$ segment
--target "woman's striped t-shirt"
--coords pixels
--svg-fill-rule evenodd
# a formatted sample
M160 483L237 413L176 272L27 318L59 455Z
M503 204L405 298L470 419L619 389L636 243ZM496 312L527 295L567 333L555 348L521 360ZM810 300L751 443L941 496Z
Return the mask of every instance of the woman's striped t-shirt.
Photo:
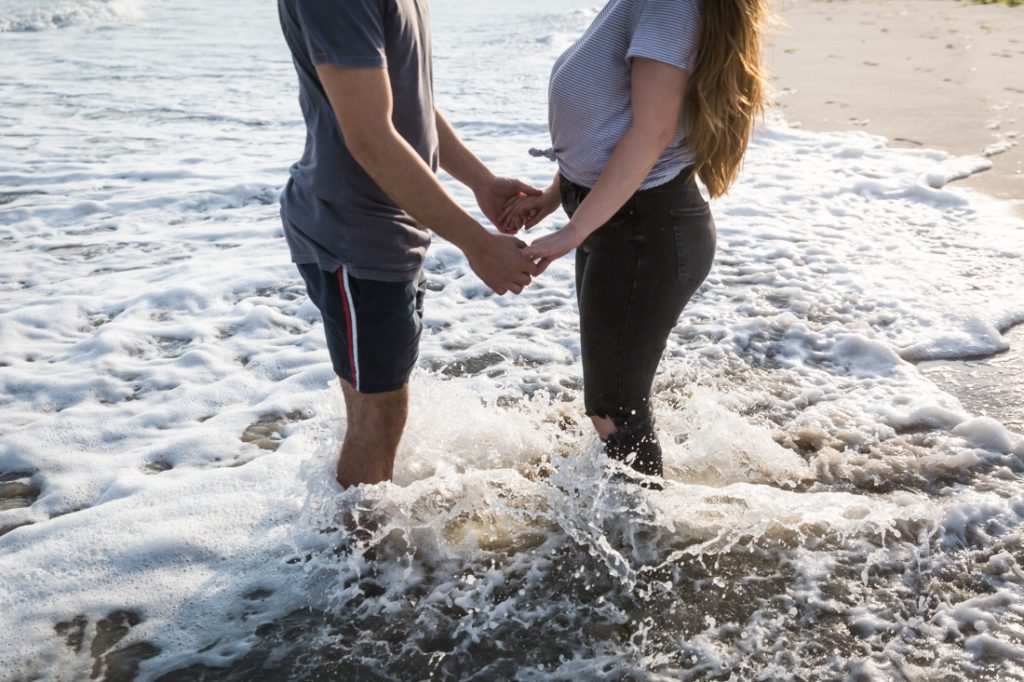
M696 60L700 31L700 0L610 0L581 38L558 59L553 69L549 90L549 122L555 154L562 174L575 183L589 187L594 186L616 146L632 124L631 95L631 58L640 57L664 62L691 73ZM694 161L687 144L684 109L674 137L640 188L645 189L667 182Z

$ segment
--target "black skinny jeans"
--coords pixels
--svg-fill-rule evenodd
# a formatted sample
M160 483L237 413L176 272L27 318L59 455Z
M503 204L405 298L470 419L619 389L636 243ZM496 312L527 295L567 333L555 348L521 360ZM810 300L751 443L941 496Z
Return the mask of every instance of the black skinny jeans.
M635 193L609 221L590 235L576 251L576 286L580 317L585 406L588 415L610 418L619 430L605 442L608 455L647 475L663 475L661 448L655 433L650 400L654 377L671 331L687 303L710 271L716 249L716 231L711 211L698 190L690 167L668 183ZM590 190L560 177L562 206L571 217Z

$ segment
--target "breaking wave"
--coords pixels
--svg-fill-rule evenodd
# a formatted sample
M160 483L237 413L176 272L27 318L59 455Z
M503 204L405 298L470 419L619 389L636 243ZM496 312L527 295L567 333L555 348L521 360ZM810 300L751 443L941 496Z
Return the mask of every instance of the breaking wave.
M0 33L11 32L33 32L82 25L108 24L136 20L141 14L141 2L137 0L87 0L83 2L64 2L35 7L14 12L9 16L0 17Z

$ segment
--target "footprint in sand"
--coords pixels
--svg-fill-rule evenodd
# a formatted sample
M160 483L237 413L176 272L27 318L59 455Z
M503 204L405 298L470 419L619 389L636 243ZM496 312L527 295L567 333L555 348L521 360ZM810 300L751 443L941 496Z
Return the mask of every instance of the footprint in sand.
M137 612L117 609L95 623L92 628L87 617L79 614L69 621L59 623L54 627L56 634L64 638L65 645L77 654L82 653L87 636L92 636L89 648L89 654L92 660L90 679L102 679L108 682L135 680L141 662L154 657L160 653L160 649L150 642L139 642L114 649L142 619Z
M41 489L29 481L34 472L13 472L5 474L0 474L0 512L29 507L36 501L41 493ZM28 524L25 522L9 524L0 523L0 537L17 528Z
M31 477L31 473L0 474L0 511L4 511L31 506L38 497L41 490L26 480Z
M152 475L162 473L173 469L173 464L161 459L157 459L142 466L143 473Z
M314 415L299 411L293 411L285 414L269 414L261 416L258 420L247 427L240 437L242 442L254 444L260 449L273 452L279 448L285 437L284 432L289 424L310 419Z

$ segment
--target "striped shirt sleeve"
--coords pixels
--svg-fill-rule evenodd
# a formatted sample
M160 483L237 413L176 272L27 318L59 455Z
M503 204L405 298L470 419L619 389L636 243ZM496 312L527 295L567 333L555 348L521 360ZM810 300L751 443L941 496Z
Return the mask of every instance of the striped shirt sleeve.
M671 65L691 73L696 62L700 36L701 20L699 0L639 0L633 33L626 57L627 62L636 57L647 58Z

